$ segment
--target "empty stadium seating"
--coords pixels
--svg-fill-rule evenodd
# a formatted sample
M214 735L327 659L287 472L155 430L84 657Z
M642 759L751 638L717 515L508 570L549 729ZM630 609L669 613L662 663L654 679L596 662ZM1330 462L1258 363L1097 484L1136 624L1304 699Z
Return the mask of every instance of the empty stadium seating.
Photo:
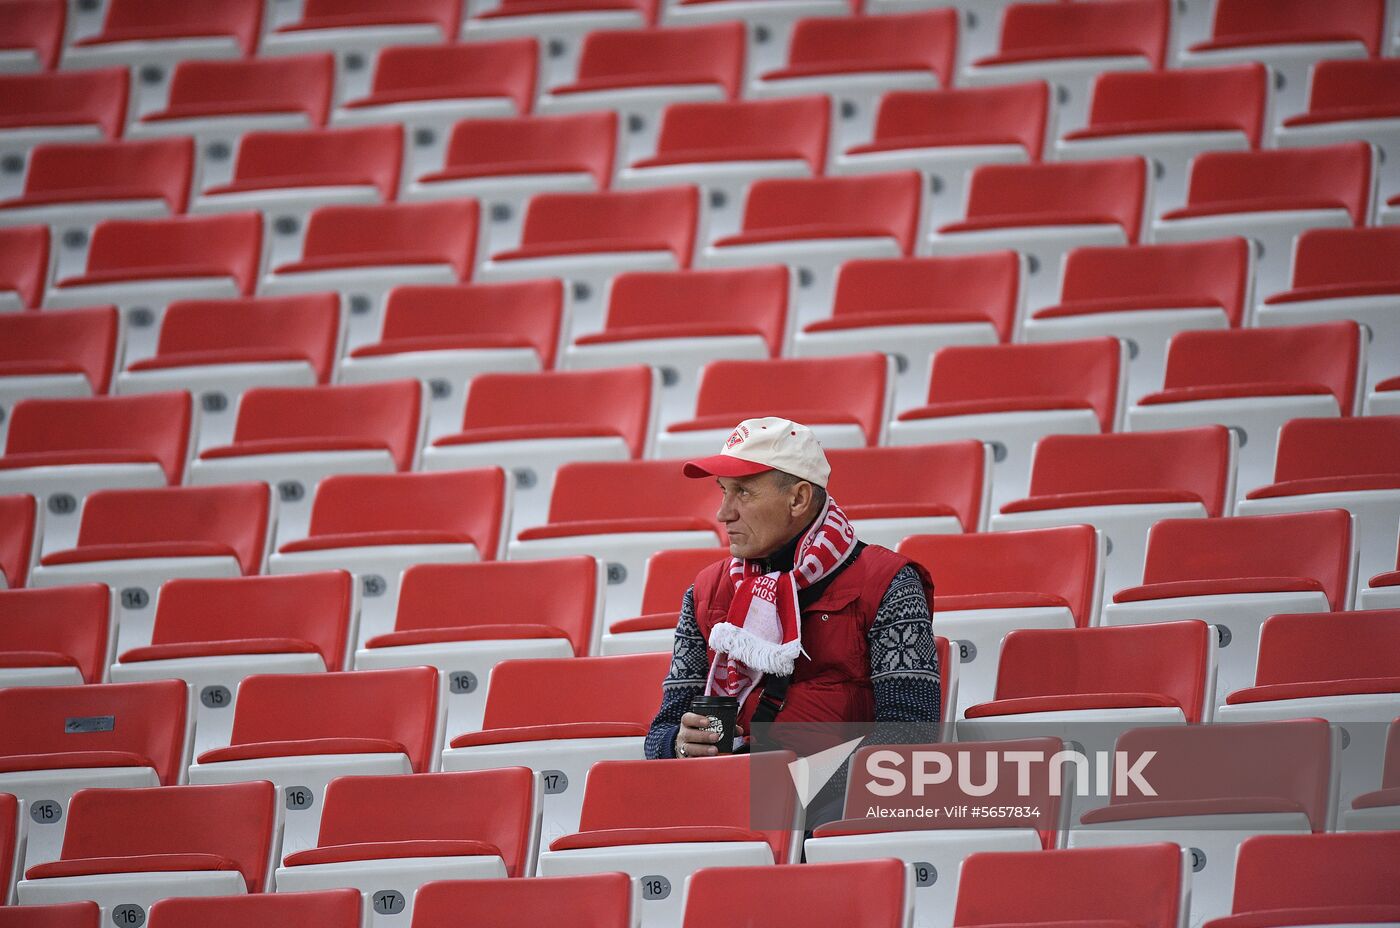
M112 140L121 134L126 118L130 77L126 69L110 68L91 71L24 74L5 73L0 78L0 157L9 160L11 167L0 181L0 198L19 194L23 181L22 170L33 147L41 143L86 140ZM0 27L11 43L19 36L10 23ZM5 6L2 16L29 4L13 3ZM8 48L0 53L0 58L15 54L19 49ZM10 70L0 63L0 73Z
M656 653L591 658L518 660L499 663L492 672L481 730L455 735L442 756L442 770L455 771L489 769L504 766L525 766L537 772L541 780L541 847L579 828L580 807L587 802L587 784L593 777L594 764L606 760L642 759L643 739L657 706L660 684L670 664L670 654Z
M1338 810L1346 831L1373 831L1389 829L1400 829L1400 719L1395 719L1388 727L1384 760L1380 789L1367 792L1353 798L1349 807Z
M1355 551L1351 515L1342 509L1261 516L1158 521L1149 531L1142 585L1117 590L1103 609L1103 625L1139 624L1189 618L1204 619L1216 627L1219 645L1218 703L1234 690L1247 687L1254 677L1260 624L1272 614L1325 612L1350 608L1353 599Z
M41 530L40 513L35 498L27 494L0 496L0 590L23 587L32 568L38 551L36 543Z
M611 622L601 640L599 653L606 655L671 650L684 595L701 569L718 559L730 557L727 548L699 548L657 552L648 558L638 616Z
M118 334L118 318L115 309L106 307L60 313L7 313L0 316L0 444L4 441L7 430L8 412L18 400L30 397L84 396L106 394L110 385Z
M57 859L64 840L70 800L76 791L90 787L149 787L174 785L184 781L192 717L188 712L186 686L178 680L137 683L0 689L0 718L7 733L0 762L0 789L23 800L29 820L24 862L25 868Z
M47 905L20 906L16 905L0 907L0 926L7 928L99 928L102 924L102 911L96 902L85 901Z
M58 0L24 0L11 4L7 4L0 13L0 23L7 38L7 44L0 62L0 69L7 73L50 70L56 64L62 45L65 21L65 4Z
M375 635L361 634L363 644L354 656L356 669L435 665L446 686L444 694L447 738L481 729L492 669L503 660L571 657L597 653L606 583L602 564L590 556L534 561L414 565L403 573L393 629Z
M190 684L195 721L193 755L230 744L235 695L242 680L255 673L307 673L343 670L355 615L353 579L343 571L287 576L172 580L161 591L149 644L120 651L110 673L113 683L177 678Z
M1123 587L1136 585L1142 576L1148 532L1159 519L1220 517L1231 514L1236 448L1234 436L1221 425L1159 432L1048 436L1037 443L1028 497L1004 505L991 521L993 531L1082 523L1093 524L1105 537L1104 600Z
M413 928L428 928L459 917L462 912L469 911L501 928L526 928L546 922L559 928L597 928L632 925L632 884L624 873L599 873L589 875L522 880L496 879L457 881L437 881L422 887L416 895Z
M360 890L373 925L393 925L413 916L416 890L428 881L523 877L531 875L539 822L537 775L521 766L471 772L340 778L328 784L317 846L287 855L275 876L278 894L348 887Z
M234 577L259 573L266 557L270 528L270 490L264 483L243 483L212 487L172 487L99 490L87 499L76 543L72 547L46 553L31 575L30 586L49 587L91 582L104 583L116 592L114 636L117 652L150 644L153 621L164 582L181 577Z
M317 674L259 674L243 679L236 696L231 745L201 753L188 768L189 782L203 784L272 780L284 806L283 857L315 846L328 782L339 776L418 774L436 769L442 731L437 671L427 667Z
M361 899L359 893L349 888L316 892L247 894L238 896L186 897L167 898L156 903L148 913L151 928L233 928L253 922L271 928L295 928L300 925L313 924L327 928L358 928L361 924Z
M732 924L735 897L770 900L773 908L766 921L775 928L798 928L820 917L877 928L900 928L909 924L912 906L904 867L889 860L873 860L760 867L707 867L690 876L686 889L685 928L712 928Z
M104 682L111 658L110 622L111 612L111 593L103 584L82 584L42 590L0 589L0 686L54 686Z
M0 270L0 309L10 311L36 307L40 304L49 275L50 255L50 232L43 224L0 228Z
M861 540L894 548L906 535L979 531L985 527L989 495L986 491L991 463L985 447L981 442L965 441L935 445L888 448L834 449L827 455L833 471L828 489L841 503L843 512L851 519Z
M961 708L992 700L1003 637L1016 628L1085 628L1098 624L1103 575L1104 541L1091 525L1070 526L978 534L917 536L903 540L897 550L929 569L936 588L936 631L950 640L957 655Z

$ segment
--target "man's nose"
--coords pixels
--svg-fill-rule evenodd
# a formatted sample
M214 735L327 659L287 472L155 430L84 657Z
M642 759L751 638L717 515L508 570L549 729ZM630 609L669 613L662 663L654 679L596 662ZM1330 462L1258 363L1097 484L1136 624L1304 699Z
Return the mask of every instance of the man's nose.
M716 517L717 521L723 523L727 523L734 520L736 516L731 500L727 497L722 498Z

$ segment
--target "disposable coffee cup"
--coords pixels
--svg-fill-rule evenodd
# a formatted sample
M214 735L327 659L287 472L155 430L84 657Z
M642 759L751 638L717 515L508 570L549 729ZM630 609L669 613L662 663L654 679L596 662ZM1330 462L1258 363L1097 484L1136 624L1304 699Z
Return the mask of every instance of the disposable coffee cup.
M691 712L709 717L709 729L721 734L716 746L718 754L732 754L734 742L738 710L738 698L731 696L711 696L694 697L691 704Z

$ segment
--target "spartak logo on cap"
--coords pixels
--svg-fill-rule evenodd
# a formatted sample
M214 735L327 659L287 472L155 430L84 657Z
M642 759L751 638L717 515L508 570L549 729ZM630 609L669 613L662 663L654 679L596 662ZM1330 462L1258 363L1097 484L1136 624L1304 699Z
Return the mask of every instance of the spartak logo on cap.
M731 448L743 443L747 438L749 434L748 428L741 424L730 435L726 442L726 449Z

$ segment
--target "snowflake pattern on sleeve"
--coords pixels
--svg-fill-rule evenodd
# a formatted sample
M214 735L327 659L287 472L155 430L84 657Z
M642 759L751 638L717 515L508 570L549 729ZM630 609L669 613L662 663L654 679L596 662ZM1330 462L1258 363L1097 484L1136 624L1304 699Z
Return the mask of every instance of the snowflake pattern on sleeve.
M694 616L693 587L685 593L673 643L673 657L667 676L663 682L661 706L651 724L645 742L645 755L648 759L675 758L674 746L681 719L694 697L703 693L708 668L706 644Z

